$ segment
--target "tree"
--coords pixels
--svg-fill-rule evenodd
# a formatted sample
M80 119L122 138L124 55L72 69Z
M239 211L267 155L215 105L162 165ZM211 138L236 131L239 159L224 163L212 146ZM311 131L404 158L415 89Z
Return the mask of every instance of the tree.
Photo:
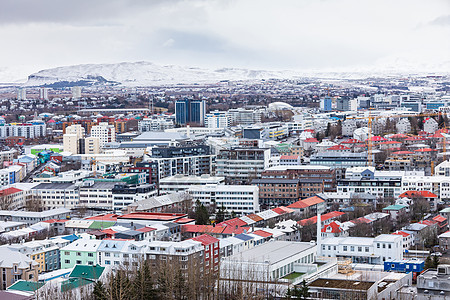
M205 225L209 224L209 214L205 206L198 200L196 201L195 216L196 224L199 225Z
M102 282L99 280L94 284L94 288L93 293L94 300L107 300L106 290Z
M308 286L307 285L305 280L303 280L299 287L295 286L294 287L292 290L289 287L287 290L286 295L285 295L287 299L299 299L306 300L308 299L310 295Z
M219 208L216 214L216 223L219 223L224 221L225 217L225 208L223 204Z
M424 198L419 196L417 196L413 198L413 203L411 207L412 216L413 220L414 220L418 221L423 219L424 215L430 211L430 205L428 201Z

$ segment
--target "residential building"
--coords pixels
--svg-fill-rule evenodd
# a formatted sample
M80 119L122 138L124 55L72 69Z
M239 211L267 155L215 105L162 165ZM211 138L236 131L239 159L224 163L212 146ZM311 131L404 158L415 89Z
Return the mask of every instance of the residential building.
M208 174L204 174L199 176L191 175L186 175L178 174L180 175L171 176L163 178L159 180L159 191L160 195L178 192L185 191L190 187L196 185L219 184L225 184L225 177L213 176Z
M158 131L164 131L168 129L174 128L174 123L172 119L165 116L157 116L159 117L145 118L143 119L138 122L138 128L139 132Z
M61 265L61 269L71 268L77 265L88 265L92 266L98 264L99 260L97 256L97 251L99 247L102 242L101 240L87 239L79 239L60 249Z
M118 182L104 181L100 181L86 180L79 188L79 207L94 208L109 210L113 210L113 195L112 191L114 187L118 184Z
M65 133L63 136L63 147L64 151L69 152L73 154L80 154L84 153L84 145L82 145L85 131L83 127L79 124L76 124L68 126L65 129Z
M224 149L220 151L216 158L216 175L225 177L227 182L238 183L247 183L254 179L261 177L261 174L268 166L270 155L270 149L264 148L236 148L232 149Z
M207 206L215 205L217 209L223 206L228 213L232 213L233 212L238 215L244 215L259 212L259 188L255 185L216 185L201 185L191 186L187 191L191 196L194 203L198 200L203 204Z
M106 122L100 122L98 125L92 126L91 131L91 137L98 138L99 140L100 147L103 147L106 143L115 142L116 140L115 135L116 137L116 133L114 125L111 125Z
M204 260L204 269L206 274L211 273L209 272L217 273L219 269L220 254L219 243L220 240L209 235L205 234L193 238L191 239L201 243L204 248L203 254Z
M84 139L85 144L84 147L84 153L87 154L97 154L101 153L100 143L100 139L98 137L94 137L92 136Z
M71 183L40 183L31 189L30 200L40 201L44 210L49 210L59 208L73 209L77 207L79 203L79 192L78 188L75 184Z
M240 108L235 108L237 109L231 109L227 112L230 118L231 125L249 125L257 123L261 123L262 112L260 110L256 110Z
M0 211L0 221L5 221L22 222L29 226L35 224L39 222L46 221L52 219L67 219L71 214L71 210L64 208L55 208L57 209L52 209L40 212L20 211Z
M9 286L19 280L24 280L37 281L38 277L38 263L32 260L32 259L21 253L18 253L4 247L0 247L0 255L1 259L0 266L3 274L0 278L0 286L3 291Z
M226 128L230 127L231 123L230 116L226 113L228 112L220 111L211 111L211 112L205 115L205 127L210 128Z
M46 123L42 121L34 121L26 123L14 123L6 124L0 127L0 138L15 137L23 137L27 139L32 139L41 137L47 135L47 130Z
M259 201L262 206L275 206L288 205L293 203L297 201L300 197L301 192L300 187L300 179L289 179L267 178L263 178L261 179L256 179L252 180L251 184L259 186Z
M287 208L293 209L295 213L300 215L307 216L313 214L313 215L318 213L323 214L326 210L326 203L323 199L316 195L317 196L310 197L306 199L300 200L292 204L287 206Z
M131 204L140 201L144 201L153 197L156 196L157 192L155 185L151 184L127 185L121 184L117 184L112 188L113 210L118 212L127 208Z

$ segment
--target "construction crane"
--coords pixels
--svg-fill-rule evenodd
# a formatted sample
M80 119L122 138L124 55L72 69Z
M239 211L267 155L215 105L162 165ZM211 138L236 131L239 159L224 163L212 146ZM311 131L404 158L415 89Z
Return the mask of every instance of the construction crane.
M367 117L350 117L346 119L367 119L368 121L368 166L372 168L374 161L373 154L373 150L372 131L373 121L376 120L383 118L396 118L419 117L441 116L443 112L435 113L420 113L412 115L410 114L388 115L373 116L369 110L369 116ZM446 144L445 146L446 140L444 135L444 143L443 150L445 154L446 148Z

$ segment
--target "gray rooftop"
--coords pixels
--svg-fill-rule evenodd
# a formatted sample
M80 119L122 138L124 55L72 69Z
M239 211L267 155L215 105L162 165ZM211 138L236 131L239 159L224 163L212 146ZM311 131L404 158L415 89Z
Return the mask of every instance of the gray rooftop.
M253 262L269 262L270 264L274 264L302 252L317 246L309 243L301 242L279 241L271 241L255 247L250 249L248 249L234 255L230 256L230 260Z
M41 183L31 189L35 190L39 190L48 189L52 190L65 189L76 189L76 185L75 185L72 183Z
M287 179L269 178L265 178L261 179L254 179L252 182L252 184L266 184L264 183L271 184L297 184L299 181L299 179Z
M145 132L133 139L133 141L138 141L142 142L147 141L164 141L179 140L177 141L183 140L187 140L188 138L186 134L184 134L176 132Z

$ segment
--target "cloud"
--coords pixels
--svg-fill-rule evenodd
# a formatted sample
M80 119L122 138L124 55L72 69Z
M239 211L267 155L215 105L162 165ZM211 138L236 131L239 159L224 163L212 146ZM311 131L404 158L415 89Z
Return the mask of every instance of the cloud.
M429 24L433 25L446 26L450 26L450 15L445 15L437 18L430 22Z

